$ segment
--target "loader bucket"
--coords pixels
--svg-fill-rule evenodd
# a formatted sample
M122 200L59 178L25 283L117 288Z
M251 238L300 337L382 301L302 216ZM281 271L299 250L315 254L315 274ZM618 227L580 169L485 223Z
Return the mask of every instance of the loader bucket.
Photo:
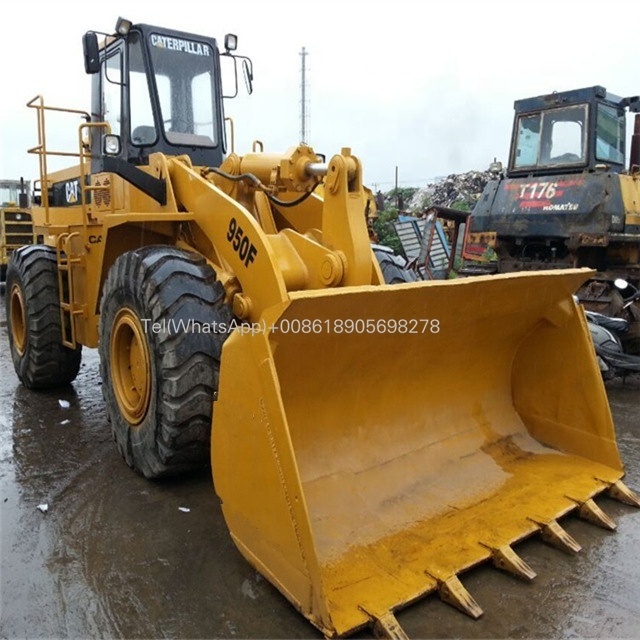
M535 575L509 546L536 532L559 547L579 548L556 520L574 509L613 527L591 499L602 491L629 491L619 481L623 474L608 403L584 317L571 295L591 272L577 269L452 280L290 293L290 302L265 314L265 331L234 332L224 345L218 401L214 408L212 459L214 482L231 535L243 555L327 636L343 636L371 623L389 637L402 635L392 612L431 591L476 618L482 611L457 578L461 572L487 559L525 579Z

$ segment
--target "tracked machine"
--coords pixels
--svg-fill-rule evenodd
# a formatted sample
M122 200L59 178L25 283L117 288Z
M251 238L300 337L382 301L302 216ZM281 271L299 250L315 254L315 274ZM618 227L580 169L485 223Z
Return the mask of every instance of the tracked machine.
M517 100L509 160L506 171L488 183L472 214L468 257L479 257L488 246L495 250L498 261L486 264L501 273L520 271L589 267L596 271L576 293L589 310L626 318L632 324L625 341L629 350L640 354L640 302L625 304L640 286L640 112L640 99L636 97L621 98L608 92L602 85ZM630 150L626 152L628 114L635 114ZM625 279L629 285L621 291L613 285L617 279Z
M215 39L121 20L101 46L94 31L84 37L85 67L93 79L91 112L69 111L79 121L77 165L61 171L48 171L45 123L49 108L40 97L31 101L39 124L40 197L33 216L41 243L13 253L7 280L8 335L15 369L24 385L37 390L74 381L84 347L99 347L106 409L117 445L127 463L146 478L174 474L211 462L214 486L230 533L241 554L328 637L344 636L369 625L386 637L403 637L393 612L432 592L475 618L483 612L459 580L465 570L486 561L527 580L535 575L511 546L534 534L567 551L579 548L558 521L571 511L608 529L615 526L594 501L603 492L638 507L638 498L622 483L623 471L609 408L582 311L571 295L592 273L581 269L385 285L368 237L361 163L346 147L325 162L308 146L296 146L281 154L255 150L241 156L226 147L220 64L229 61L251 81L252 62L234 53L235 37L227 36L222 53Z

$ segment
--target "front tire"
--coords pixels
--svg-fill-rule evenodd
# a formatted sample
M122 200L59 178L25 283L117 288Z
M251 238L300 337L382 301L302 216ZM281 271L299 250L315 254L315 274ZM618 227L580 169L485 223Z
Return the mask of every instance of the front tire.
M14 251L8 266L5 292L6 298L6 313L11 354L15 370L21 382L29 389L44 389L67 385L77 377L81 360L81 345L74 349L67 348L62 343L61 321L56 253L53 248L42 245L30 245Z
M205 466L209 463L213 397L218 384L221 351L232 316L230 308L224 301L224 290L212 269L201 256L171 247L162 246L141 248L121 255L111 267L103 289L99 345L103 391L115 441L126 462L139 473L149 478L173 475Z

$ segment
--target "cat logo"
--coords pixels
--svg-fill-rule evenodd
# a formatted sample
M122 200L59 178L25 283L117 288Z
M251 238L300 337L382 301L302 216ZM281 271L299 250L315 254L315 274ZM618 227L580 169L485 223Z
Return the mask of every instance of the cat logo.
M78 202L79 196L78 194L79 190L79 180L75 180L65 183L65 195L67 204L74 204Z

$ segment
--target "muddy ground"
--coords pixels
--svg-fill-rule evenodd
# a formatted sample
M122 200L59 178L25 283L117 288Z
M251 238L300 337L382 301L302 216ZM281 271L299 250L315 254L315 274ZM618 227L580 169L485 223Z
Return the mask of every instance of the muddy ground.
M173 481L149 482L137 476L122 461L112 441L104 410L96 351L84 350L82 370L73 387L49 393L32 393L19 385L8 354L3 295L0 314L0 396L1 638L322 638L274 588L248 566L230 540L208 473ZM517 545L517 552L539 573L534 582L526 584L486 566L469 571L462 580L486 613L476 622L431 596L398 613L398 620L411 638L508 638L640 638L640 511L602 497L597 501L618 523L617 533L606 532L570 516L562 522L584 549L572 557L543 544L537 537ZM621 450L628 471L627 484L640 490L640 383L613 381L607 387ZM37 508L47 503L46 514ZM358 637L372 637L364 631Z

